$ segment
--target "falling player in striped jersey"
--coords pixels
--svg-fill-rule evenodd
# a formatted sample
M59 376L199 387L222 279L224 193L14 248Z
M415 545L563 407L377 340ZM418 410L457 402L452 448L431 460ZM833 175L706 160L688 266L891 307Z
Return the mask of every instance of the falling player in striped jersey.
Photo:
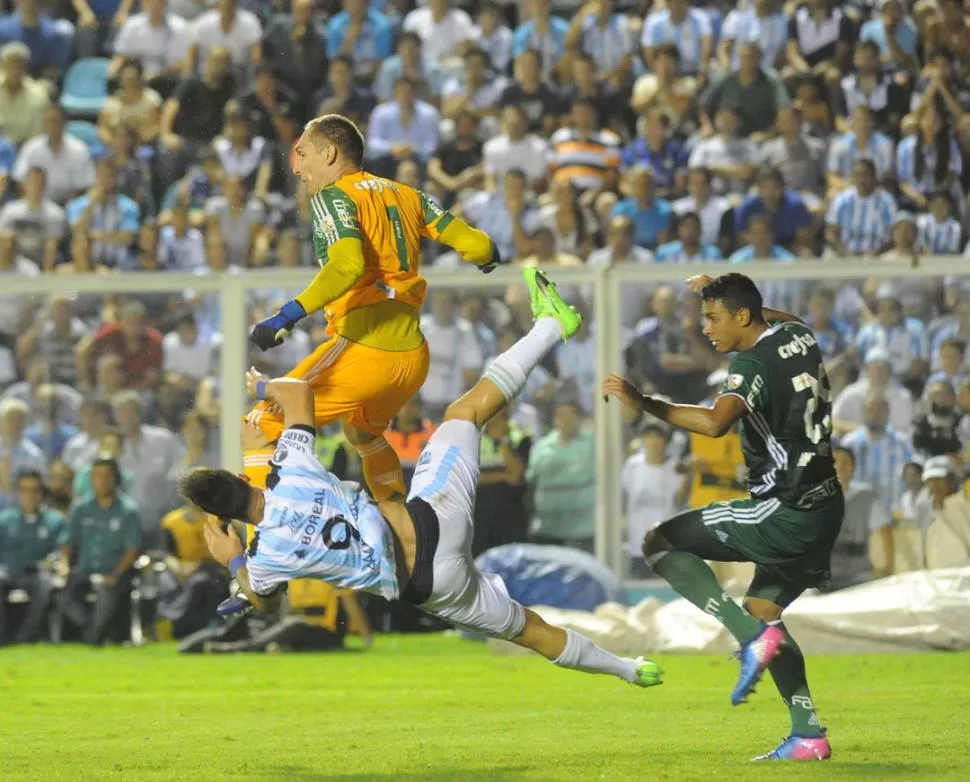
M245 554L238 538L210 519L204 532L214 558L228 567L244 593L258 610L272 610L283 585L293 578L318 578L340 588L357 589L408 602L466 629L532 649L562 667L613 675L642 688L662 683L662 670L652 662L615 656L575 632L552 626L510 597L501 577L476 570L471 553L475 499L478 485L481 427L521 391L531 370L556 343L575 334L582 324L581 316L565 304L541 271L531 268L523 271L530 289L535 323L530 333L497 358L474 387L447 408L445 419L420 455L409 495L374 501L361 487L340 482L314 457L313 444L315 435L312 390L306 381L296 378L268 379L251 370L246 381L254 396L274 401L282 409L285 426L273 456L266 491L225 470L201 468L182 479L182 495L209 514L255 525L256 533Z
M647 533L642 546L647 561L679 594L722 623L740 644L741 674L731 697L733 706L745 702L765 670L769 670L791 714L792 733L776 750L759 759L806 760L827 759L832 752L818 720L807 684L804 656L780 619L783 611L806 589L820 584L829 577L830 554L842 524L844 500L834 467L830 443L832 427L830 391L821 353L811 329L792 315L762 307L762 297L752 279L732 272L714 280L702 274L687 281L690 289L701 294L707 324L703 330L719 353L735 352L724 387L711 408L674 404L642 394L631 383L613 375L605 381L604 394L670 424L710 437L721 437L739 423L750 497L712 504L681 513ZM706 561L752 561L758 566L742 607L723 591Z

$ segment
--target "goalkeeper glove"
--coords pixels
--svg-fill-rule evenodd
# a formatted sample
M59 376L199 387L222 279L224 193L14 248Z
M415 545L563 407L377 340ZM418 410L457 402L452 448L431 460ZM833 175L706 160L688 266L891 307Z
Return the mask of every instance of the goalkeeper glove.
M485 274L491 273L498 265L503 263L499 250L496 244L493 241L492 246L492 256L490 260L487 264L478 267L481 272Z
M286 334L307 314L304 307L295 299L286 303L277 313L255 325L250 333L250 341L264 351L282 344Z

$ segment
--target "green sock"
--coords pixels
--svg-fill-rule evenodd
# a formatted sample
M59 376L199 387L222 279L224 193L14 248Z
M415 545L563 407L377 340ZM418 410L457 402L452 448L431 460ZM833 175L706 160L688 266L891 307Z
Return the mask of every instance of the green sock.
M784 632L785 642L769 668L771 674L778 690L789 709L792 725L792 733L802 736L811 737L821 735L820 726L808 688L804 655L784 625L779 623L778 627Z
M652 568L674 588L677 592L703 611L715 617L735 638L741 645L758 636L761 631L761 623L749 614L723 591L713 572L703 559L691 553L680 551L663 551L647 559Z

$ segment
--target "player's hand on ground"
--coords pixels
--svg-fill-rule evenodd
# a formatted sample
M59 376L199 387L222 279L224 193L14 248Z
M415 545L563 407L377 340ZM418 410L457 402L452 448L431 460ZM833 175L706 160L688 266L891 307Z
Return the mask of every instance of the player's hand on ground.
M243 553L242 544L230 526L228 533L223 530L218 520L210 516L206 520L204 528L204 538L207 546L213 558L226 567L232 558Z
M251 367L245 374L247 392L251 398L257 398L257 383L262 380L267 381L270 379L267 375Z
M713 282L713 278L708 275L695 275L686 279L686 284L689 290L693 293L700 293L703 288Z
M634 385L627 380L616 375L610 375L605 381L602 389L604 401L609 402L610 397L615 397L626 406L638 410L642 409L642 405L644 397Z

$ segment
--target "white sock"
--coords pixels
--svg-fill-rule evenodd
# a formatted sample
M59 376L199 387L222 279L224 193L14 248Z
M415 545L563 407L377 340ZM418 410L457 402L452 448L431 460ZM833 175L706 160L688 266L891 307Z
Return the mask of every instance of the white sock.
M499 388L507 402L517 397L525 385L528 375L562 337L562 326L555 318L545 317L537 320L530 331L506 351L494 359L483 375Z
M566 629L567 639L565 648L558 658L552 661L558 666L590 673L611 674L631 683L637 683L637 662L632 659L619 657L601 648L579 633Z

